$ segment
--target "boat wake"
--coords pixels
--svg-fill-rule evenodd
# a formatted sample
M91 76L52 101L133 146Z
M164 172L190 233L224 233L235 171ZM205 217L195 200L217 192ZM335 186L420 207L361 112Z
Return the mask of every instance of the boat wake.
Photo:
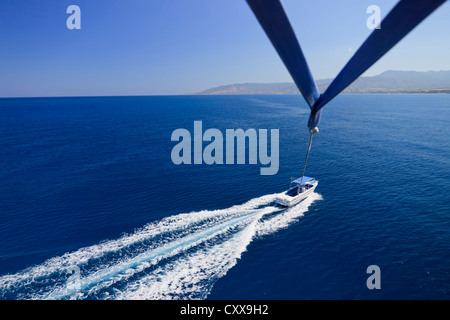
M314 201L322 198L315 193L294 207L284 209L273 205L277 194L268 195L253 199L243 204L220 210L194 212L175 215L147 225L131 234L127 234L118 239L107 241L50 259L41 264L14 274L0 276L0 299L205 299L218 279L224 276L236 263L253 239L289 226L305 213Z

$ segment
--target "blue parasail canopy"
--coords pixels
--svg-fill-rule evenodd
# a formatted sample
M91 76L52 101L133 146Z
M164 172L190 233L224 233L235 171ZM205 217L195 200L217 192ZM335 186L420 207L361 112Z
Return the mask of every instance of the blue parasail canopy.
M299 43L288 19L280 0L246 0L261 25L309 106L311 110L308 126L310 131L314 130L320 120L322 108L355 80L391 49L412 30L447 0L400 0L384 19L381 23L381 28L374 30L328 87L323 94L320 94ZM304 14L315 14L312 12ZM303 32L310 32L308 29Z
M314 178L305 176L301 177L293 181L293 183L295 183L299 184L303 183L303 184L311 181L315 179Z

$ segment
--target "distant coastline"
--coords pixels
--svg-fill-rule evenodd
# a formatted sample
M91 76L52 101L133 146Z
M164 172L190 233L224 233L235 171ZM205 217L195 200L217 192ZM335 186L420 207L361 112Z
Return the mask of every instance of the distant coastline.
M400 71L388 70L376 76L359 78L346 89L342 92L344 93L375 94L373 93L394 94L450 94L450 71L429 71L425 72L409 71ZM281 83L253 83L231 84L216 87L192 94L195 95L240 95L263 94L300 94L294 83L286 82ZM316 82L320 92L324 91L333 79L321 79Z
M444 71L429 71L425 72L411 71L397 71L389 70L375 76L367 77L360 77L342 92L342 94L450 94L450 70ZM91 95L81 94L41 95L19 96L0 96L0 99L14 99L61 98L81 98L110 97L131 97L154 96L181 96L204 95L268 95L301 94L293 82L281 82L279 83L244 83L224 85L197 92L183 93L149 94L144 92L139 94L96 94ZM319 90L322 94L333 80L331 79L321 79L316 81Z

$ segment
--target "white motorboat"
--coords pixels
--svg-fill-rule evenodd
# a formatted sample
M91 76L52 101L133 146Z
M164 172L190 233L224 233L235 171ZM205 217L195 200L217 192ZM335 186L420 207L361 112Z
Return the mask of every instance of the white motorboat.
M289 207L294 205L305 199L313 193L319 182L315 178L303 176L303 177L296 179L291 182L291 187L287 191L282 193L276 197L276 203L282 206Z

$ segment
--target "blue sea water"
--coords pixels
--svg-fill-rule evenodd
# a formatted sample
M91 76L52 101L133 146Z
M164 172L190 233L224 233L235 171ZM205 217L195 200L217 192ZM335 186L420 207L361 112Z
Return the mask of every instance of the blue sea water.
M324 109L320 131L314 138L306 174L320 180L315 194L293 208L283 209L275 205L274 196L288 187L290 178L301 174L308 138L306 127L308 109L300 95L110 97L0 99L0 299L450 299L450 95L342 95ZM225 133L226 129L279 129L279 172L271 176L260 175L261 164L229 165L175 165L171 160L171 134L175 129L186 128L192 133L195 120L202 120L203 129L216 128ZM380 267L381 289L368 290L366 283L370 264Z

